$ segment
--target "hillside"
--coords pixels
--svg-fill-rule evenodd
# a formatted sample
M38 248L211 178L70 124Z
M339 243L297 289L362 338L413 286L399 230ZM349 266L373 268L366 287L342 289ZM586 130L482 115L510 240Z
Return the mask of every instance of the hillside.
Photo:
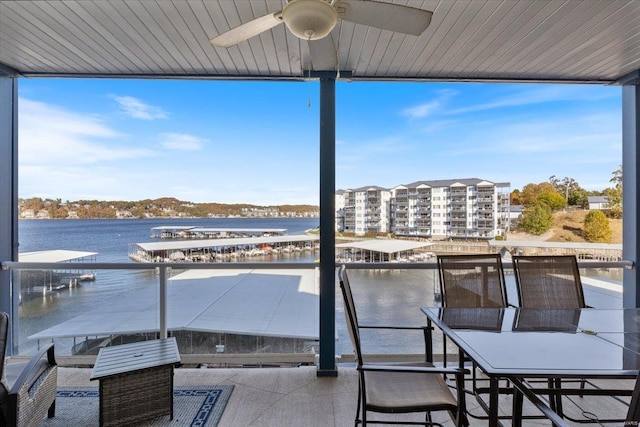
M582 235L582 230L584 219L588 211L583 209L583 211L563 212L558 212L554 214L554 225L550 231L540 236L535 236L520 232L510 234L508 240L534 240L556 242L587 242ZM610 223L612 230L612 240L607 243L622 244L622 219L611 219Z

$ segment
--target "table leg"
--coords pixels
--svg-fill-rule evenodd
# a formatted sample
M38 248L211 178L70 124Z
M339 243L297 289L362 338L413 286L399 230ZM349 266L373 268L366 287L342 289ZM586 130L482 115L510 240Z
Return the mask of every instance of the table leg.
M515 386L513 389L513 397L512 420L512 427L521 427L522 425L523 396L522 392Z
M490 392L489 403L489 418L488 422L490 427L498 427L498 411L499 389L499 379L492 375L489 379L490 387L489 394Z

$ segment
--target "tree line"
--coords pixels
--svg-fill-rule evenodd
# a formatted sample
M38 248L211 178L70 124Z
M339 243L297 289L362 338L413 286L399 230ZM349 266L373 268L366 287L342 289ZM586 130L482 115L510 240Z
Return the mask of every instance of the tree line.
M559 179L554 175L550 177L548 182L544 182L537 184L528 184L521 190L513 190L510 197L511 205L521 205L523 209L522 217L519 223L519 228L526 232L537 235L543 234L553 226L553 212L568 208L584 209L588 208L588 196L606 196L608 203L608 210L592 210L586 215L583 226L584 237L589 242L608 242L611 238L611 230L608 218L622 219L622 167L612 172L611 186L602 191L585 191L574 178L566 177Z
M70 218L70 212L74 213L75 217L83 219L138 218L161 217L226 217L235 216L276 217L317 216L320 207L311 205L292 205L262 206L247 204L195 203L184 201L169 197L156 199L148 199L137 201L103 201L95 200L63 201L59 199L44 199L36 197L24 199L20 198L18 202L20 214L28 209L35 212L46 211L49 218L56 219Z

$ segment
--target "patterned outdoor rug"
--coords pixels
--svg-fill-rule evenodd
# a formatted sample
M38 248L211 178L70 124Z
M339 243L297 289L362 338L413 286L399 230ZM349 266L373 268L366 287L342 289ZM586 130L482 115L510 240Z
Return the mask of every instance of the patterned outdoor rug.
M174 387L174 419L169 421L169 416L160 417L137 425L141 426L174 426L213 427L217 426L234 387L233 385L219 385L210 387ZM99 397L98 388L78 387L66 387L57 389L56 412L55 418L45 419L40 426L45 427L61 427L80 426L87 427L99 425Z

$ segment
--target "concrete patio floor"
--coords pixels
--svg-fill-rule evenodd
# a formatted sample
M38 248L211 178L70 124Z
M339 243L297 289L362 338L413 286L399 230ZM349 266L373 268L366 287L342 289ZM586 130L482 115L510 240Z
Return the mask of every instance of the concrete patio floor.
M314 366L291 368L179 368L175 370L175 386L227 384L234 384L235 388L218 427L286 427L331 427L353 426L357 400L357 379L355 367L340 364L338 377L318 377ZM627 407L611 398L601 397L572 398L579 407L566 400L565 407L572 415L582 415L590 412L600 417L624 417ZM58 386L98 386L97 381L89 381L91 369L59 367ZM511 398L501 396L500 413L511 413ZM468 395L467 404L471 412L479 414L481 410L474 397ZM442 412L433 418L447 426L454 426L449 417ZM547 420L525 420L524 426L534 426L551 425ZM487 426L487 421L471 418L471 426ZM525 414L537 414L536 409L525 404ZM421 415L401 416L405 419L422 419ZM623 386L633 387L633 381L623 381ZM623 426L623 423L611 423L607 426ZM511 425L510 421L505 421L504 425Z

